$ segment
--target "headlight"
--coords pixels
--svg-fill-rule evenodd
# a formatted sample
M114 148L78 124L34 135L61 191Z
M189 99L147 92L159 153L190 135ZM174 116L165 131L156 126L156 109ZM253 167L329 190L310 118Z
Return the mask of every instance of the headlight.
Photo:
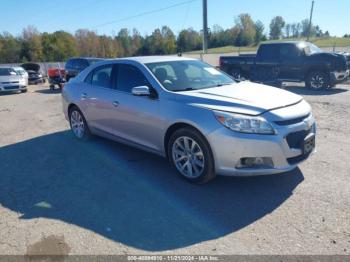
M276 133L274 129L269 122L262 117L258 117L241 115L222 112L214 111L214 114L216 118L221 124L230 129L237 132L255 134L262 134L271 135Z

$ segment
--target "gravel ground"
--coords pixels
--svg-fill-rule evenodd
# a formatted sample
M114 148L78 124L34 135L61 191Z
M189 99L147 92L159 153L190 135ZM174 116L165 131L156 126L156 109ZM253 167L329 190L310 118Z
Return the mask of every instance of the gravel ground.
M335 254L346 255L350 254L350 107L350 86L343 85L331 91L313 92L297 86L287 86L288 90L301 94L312 104L318 123L318 153L293 172L273 176L246 178L234 178L220 177L208 185L202 186L191 185L178 178L164 159L101 138L85 143L75 140L68 130L68 126L61 111L60 94L41 86L30 87L27 94L4 94L0 96L0 254L146 254L150 253L165 254L286 254Z

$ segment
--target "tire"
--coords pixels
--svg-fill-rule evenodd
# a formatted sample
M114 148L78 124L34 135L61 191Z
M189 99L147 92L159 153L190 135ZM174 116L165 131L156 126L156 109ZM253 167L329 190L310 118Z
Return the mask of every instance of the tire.
M82 140L89 140L92 136L91 132L90 131L85 118L81 111L75 106L70 109L69 114L69 119L71 130L73 134L77 139Z
M21 89L21 93L27 93L28 90L26 89L22 90Z
M180 176L192 183L199 184L205 184L216 177L215 170L214 160L210 146L204 137L197 131L191 128L183 128L174 132L171 136L167 146L167 151L169 160Z
M235 81L242 81L242 71L239 69L236 68L231 70L231 75Z
M313 71L311 72L310 72L306 79L306 87L309 88L316 90L321 90L329 88L331 86L330 79L330 75L323 71Z

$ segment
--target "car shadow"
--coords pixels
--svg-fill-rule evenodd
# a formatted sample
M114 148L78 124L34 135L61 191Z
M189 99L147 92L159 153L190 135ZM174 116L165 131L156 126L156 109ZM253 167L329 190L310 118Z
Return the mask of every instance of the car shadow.
M284 89L291 92L301 95L309 95L324 96L335 95L341 93L348 92L349 90L345 88L338 87L330 88L332 89L313 90L309 88L298 86L285 86Z
M3 91L1 92L0 93L0 98L1 96L5 96L16 95L21 94L21 92L19 91Z
M58 88L54 88L56 89L52 90L48 87L49 88L45 89L36 90L35 93L46 94L60 94L61 92L62 91Z
M305 179L299 169L280 175L244 178L220 177L206 185L198 186L189 183L178 177L165 159L97 137L90 142L81 142L76 140L68 130L39 137L26 141L6 146L0 148L0 186L0 205L20 214L19 219L48 218L79 226L107 238L135 248L150 251L162 251L175 249L222 237L244 228L272 212L291 196L294 189Z

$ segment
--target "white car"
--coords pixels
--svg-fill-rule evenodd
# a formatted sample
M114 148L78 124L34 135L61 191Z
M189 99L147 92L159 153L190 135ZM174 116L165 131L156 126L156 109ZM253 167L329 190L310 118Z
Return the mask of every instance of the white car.
M1 67L0 70L0 92L13 91L19 91L24 92L28 91L26 86L23 82L23 77L17 73L16 72L13 68L9 67Z
M20 82L22 85L27 86L28 86L28 80L29 76L27 72L24 68L20 67L13 67L13 69L16 73L22 77L22 80Z

